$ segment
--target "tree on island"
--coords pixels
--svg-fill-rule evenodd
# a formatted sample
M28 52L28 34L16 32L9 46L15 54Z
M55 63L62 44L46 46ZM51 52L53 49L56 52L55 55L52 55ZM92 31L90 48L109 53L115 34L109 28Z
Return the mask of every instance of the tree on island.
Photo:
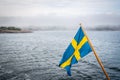
M16 30L20 31L22 29L18 28L17 28L13 26L5 27L6 26L2 26L1 25L0 30Z

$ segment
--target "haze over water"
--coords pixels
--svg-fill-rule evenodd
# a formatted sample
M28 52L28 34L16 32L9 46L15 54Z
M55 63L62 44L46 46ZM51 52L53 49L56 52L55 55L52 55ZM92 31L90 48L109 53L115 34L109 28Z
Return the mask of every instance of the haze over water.
M74 36L76 32L76 30L74 30L69 31L37 31L33 33L24 33L14 34L16 33L10 34L8 33L4 34L0 34L0 80L79 80L77 79L84 80L101 80L105 79L105 76L95 58L92 52L85 57L81 59L78 63L72 66L72 75L71 77L67 76L67 74L65 70L58 67L59 62L62 57L63 53L71 41ZM111 79L112 80L119 80L120 78L120 57L119 59L120 53L119 55L120 49L120 31L87 31L87 33L94 46L96 51L101 59L106 70Z

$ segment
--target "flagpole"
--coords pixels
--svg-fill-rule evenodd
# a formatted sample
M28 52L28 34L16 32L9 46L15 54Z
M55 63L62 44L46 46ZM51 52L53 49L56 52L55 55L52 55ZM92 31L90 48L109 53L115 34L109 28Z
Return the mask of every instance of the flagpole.
M90 47L91 47L94 54L97 60L103 71L107 79L110 80L110 79L107 73L104 68L103 64L102 63L95 50L91 42L87 36L87 35L83 28L82 27L83 25L81 23L80 25L84 33L87 38L89 45L90 43Z

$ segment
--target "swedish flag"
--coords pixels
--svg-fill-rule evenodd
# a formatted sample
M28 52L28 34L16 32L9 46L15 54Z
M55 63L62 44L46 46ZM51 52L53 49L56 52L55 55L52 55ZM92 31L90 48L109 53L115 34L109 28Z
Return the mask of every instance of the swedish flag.
M78 62L78 60L79 60L83 57L87 55L88 53L92 51L92 50L88 42L87 38L84 33L82 29L82 27L80 27L74 38L73 40L72 38L72 41L64 53L59 65L61 68L65 68L67 71L67 73L70 77L71 75L71 69L70 71L72 64L74 64Z

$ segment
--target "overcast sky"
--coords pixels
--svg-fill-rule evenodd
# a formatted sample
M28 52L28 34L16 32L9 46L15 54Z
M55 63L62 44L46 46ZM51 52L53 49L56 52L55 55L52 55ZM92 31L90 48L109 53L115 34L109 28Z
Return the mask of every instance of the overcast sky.
M80 22L87 26L104 25L120 25L120 0L0 0L0 25L6 25L25 26L64 26L71 27L79 25Z

